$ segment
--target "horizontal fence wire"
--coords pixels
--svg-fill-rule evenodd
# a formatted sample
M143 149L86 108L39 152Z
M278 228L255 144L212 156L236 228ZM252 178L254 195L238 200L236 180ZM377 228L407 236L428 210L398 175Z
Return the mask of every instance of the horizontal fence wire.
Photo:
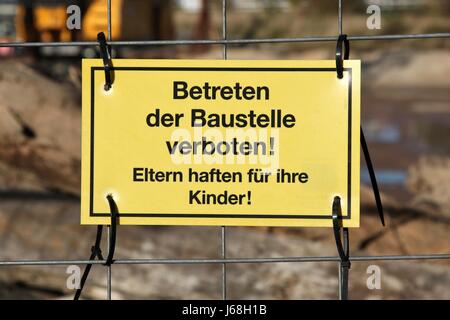
M113 263L118 265L155 264L244 264L271 263L301 263L324 262L339 262L341 257L335 256L301 256L299 257L287 257L265 258L238 258L216 259L159 259L155 258L143 259L114 259ZM450 260L450 254L426 254L424 255L381 255L359 256L351 256L349 261L354 262L385 261L400 261L423 260ZM16 266L63 265L81 265L92 264L101 265L105 264L106 260L18 260L14 261L0 261L0 266Z
M114 46L160 46L183 45L234 45L257 44L304 43L305 42L336 42L339 36L311 36L309 37L277 38L245 39L222 39L200 40L147 40L125 41L111 41L107 44ZM426 39L450 38L450 33L424 33L420 34L403 34L381 35L370 35L348 36L348 40L353 41L380 40L403 40ZM52 47L71 46L75 47L94 46L98 46L98 42L94 41L76 41L72 42L0 42L0 47Z
M107 0L108 44L112 46L151 46L198 45L223 45L223 59L227 59L228 45L275 44L302 43L327 42L334 42L338 41L338 36L315 36L284 38L238 39L228 39L227 32L227 0L222 0L222 39L182 40L166 40L114 41L112 35L111 0ZM304 263L325 262L339 263L341 259L337 256L315 256L252 258L226 258L226 230L222 226L221 233L221 259L159 259L155 258L141 259L114 259L113 264L120 265L184 265L215 264L222 265L222 297L226 300L226 264ZM375 35L358 35L348 36L348 40L353 41L402 40L437 39L450 39L450 32L444 33L397 34ZM53 260L20 260L0 261L0 267L23 266L56 266L79 265L104 265L107 260ZM352 256L348 259L352 262L389 261L436 260L450 260L450 254L422 254L420 255L382 255ZM93 47L99 44L94 41L76 41L72 42L0 42L0 47ZM112 291L112 265L107 267L107 299L111 299ZM338 34L343 34L342 0L338 0ZM9 1L15 3L17 1Z

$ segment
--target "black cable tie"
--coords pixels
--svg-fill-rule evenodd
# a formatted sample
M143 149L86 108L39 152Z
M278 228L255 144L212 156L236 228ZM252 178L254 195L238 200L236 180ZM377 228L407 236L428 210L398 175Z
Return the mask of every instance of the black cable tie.
M118 209L116 203L113 198L114 197L110 194L106 196L110 207L111 215L111 222L109 236L109 242L108 255L105 264L106 266L110 266L113 262L114 253L115 251L116 239L117 219Z
M335 61L336 59L336 68L338 80L343 78L344 65L343 61L349 59L350 49L349 41L346 34L340 34L338 38L336 48ZM343 51L343 43L345 48L344 54Z
M349 270L351 267L351 263L349 257L349 232L348 228L342 228L342 217L341 200L339 196L335 196L333 201L332 208L332 212L333 228L336 245L337 249L340 259L340 270L341 274L339 286L340 290L339 295L341 300L348 300L348 282ZM343 239L341 239L341 228L342 230Z
M111 225L109 235L109 240L108 255L104 264L106 266L110 266L115 261L113 260L115 251L116 239L117 219L118 209L112 195L108 195L107 198L110 207L111 213ZM98 224L97 229L95 244L91 248L91 254L89 258L89 262L96 259L100 260L104 260L100 246L101 244L103 226ZM75 294L74 300L79 300L80 297L92 267L92 263L86 265L86 266L80 281L80 285Z
M105 91L109 91L111 89L114 78L113 69L113 65L111 59L111 51L110 47L107 43L105 33L101 32L97 34L97 38L100 48L100 53L101 57L103 60L104 69L105 73L105 83L104 87Z
M339 196L335 196L333 201L332 210L333 229L337 248L341 261L344 261L348 260L349 250L348 241L348 237L344 237L344 241L345 243L341 240L342 218L341 200ZM346 227L342 229L347 229Z

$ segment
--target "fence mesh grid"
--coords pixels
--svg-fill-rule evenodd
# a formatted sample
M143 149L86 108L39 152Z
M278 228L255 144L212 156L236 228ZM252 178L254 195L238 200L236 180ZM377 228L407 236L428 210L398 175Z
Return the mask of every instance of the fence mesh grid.
M225 61L228 57L228 45L239 44L284 43L325 42L337 41L339 35L343 33L343 0L337 0L338 12L337 22L338 26L338 35L334 36L320 36L285 38L243 39L227 39L227 0L222 0L222 38L214 40L207 39L193 40L161 40L139 41L114 41L112 31L111 0L106 0L107 18L108 44L112 46L151 46L192 45L223 45L223 51L222 56ZM221 259L114 259L112 264L106 266L106 298L110 301L112 290L112 265L150 265L209 264L217 264L222 266L222 299L227 300L227 264L288 263L327 262L333 262L339 264L341 260L339 256L303 256L268 258L227 258L226 251L226 227L221 227ZM444 254L399 255L350 256L350 262L389 261L434 260L450 260L450 253ZM104 265L106 260L16 260L12 261L0 261L0 267L27 266L50 266L73 265ZM450 38L450 32L444 33L400 34L346 36L348 40L353 41L400 40L417 39ZM93 41L73 41L71 42L0 42L0 47L48 47L75 46L82 47L99 45ZM110 229L108 225L108 246ZM5 1L13 4L18 1Z

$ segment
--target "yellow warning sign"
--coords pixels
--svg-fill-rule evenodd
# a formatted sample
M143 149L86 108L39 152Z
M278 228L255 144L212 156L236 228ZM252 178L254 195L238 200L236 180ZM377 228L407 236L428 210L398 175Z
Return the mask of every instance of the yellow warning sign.
M331 226L332 201L335 196L341 197L343 224L347 227L359 227L360 60L345 61L344 79L337 79L335 61L241 61L187 60L113 60L114 83L109 91L104 91L105 75L101 59L83 59L82 154L82 193L81 224L109 224L110 216L107 195L111 194L117 204L120 224L257 226Z

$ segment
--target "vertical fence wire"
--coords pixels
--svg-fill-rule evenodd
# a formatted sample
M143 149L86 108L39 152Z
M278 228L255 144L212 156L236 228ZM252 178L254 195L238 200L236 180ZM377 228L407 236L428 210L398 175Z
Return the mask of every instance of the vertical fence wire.
M223 40L227 40L227 0L222 0L222 36ZM227 266L225 261L222 265L222 299L225 300L227 299ZM222 259L226 259L226 227L222 225L221 230L221 253ZM226 43L224 43L223 48L223 59L227 61L228 55L228 47Z
M107 274L106 273L107 279L107 284L106 288L107 292L106 296L107 300L111 300L112 292L112 264L110 264L106 266ZM111 229L110 231L110 226L108 226L107 231L107 245L109 249L110 247L110 235Z
M112 18L111 1L113 0L107 0L107 13L108 37L108 41L111 42L112 40Z
M225 300L227 299L227 266L226 262L222 262L222 299ZM221 253L222 259L226 259L226 227L222 225L221 230Z
M111 1L113 0L107 0L107 20L108 38L108 42L112 41L112 24ZM107 300L111 300L112 294L112 264L108 264L106 267L107 271ZM110 234L111 230L109 225L107 228L107 240L108 248L110 248ZM109 53L112 54L112 52Z
M338 267L338 296L339 300L343 300L344 299L343 292L343 278L342 265L340 261L337 265ZM338 35L344 34L343 33L343 5L342 0L338 0L338 28Z

